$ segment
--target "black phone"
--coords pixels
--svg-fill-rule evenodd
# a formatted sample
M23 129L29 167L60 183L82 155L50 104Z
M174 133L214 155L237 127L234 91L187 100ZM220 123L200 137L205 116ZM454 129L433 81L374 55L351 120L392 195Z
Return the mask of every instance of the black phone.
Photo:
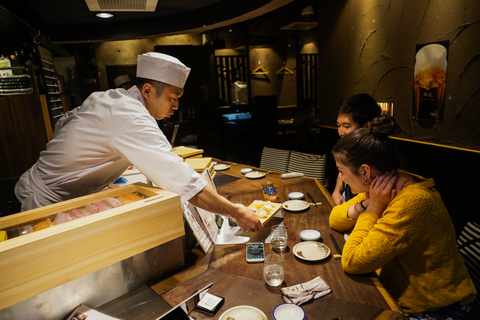
M248 242L246 245L246 258L247 262L263 262L265 259L264 243L262 242Z

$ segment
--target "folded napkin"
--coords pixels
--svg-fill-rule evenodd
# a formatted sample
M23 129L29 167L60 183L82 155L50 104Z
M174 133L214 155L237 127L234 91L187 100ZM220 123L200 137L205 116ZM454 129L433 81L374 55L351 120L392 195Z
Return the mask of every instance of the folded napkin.
M283 300L287 303L292 303L298 305L300 305L313 299L316 299L324 296L330 293L331 290L327 283L319 276L307 282L288 287L282 288L281 291L283 295Z
M295 172L291 172L291 173L282 174L281 177L281 178L285 179L292 178L301 177L305 175L302 173Z

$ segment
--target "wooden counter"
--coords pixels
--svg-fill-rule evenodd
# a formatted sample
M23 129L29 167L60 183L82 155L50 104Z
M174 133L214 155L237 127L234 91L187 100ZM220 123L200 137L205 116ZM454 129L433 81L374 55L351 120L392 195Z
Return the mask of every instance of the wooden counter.
M246 178L239 170L246 166L235 164L227 171L217 172L217 176L226 175L239 179L217 187L217 192L235 203L249 204L254 200L263 199L262 185L269 181L275 184L279 196L276 202L283 202L288 200L287 194L293 191L308 192L322 205L312 206L304 212L290 212L283 210L285 224L288 234L288 246L284 254L285 277L283 286L289 286L308 281L320 275L329 285L332 291L329 295L302 305L307 313L307 318L316 320L319 310L326 308L325 320L337 317L345 319L358 319L358 314L362 314L362 319L404 319L393 300L383 288L375 275L350 275L345 273L341 266L341 260L335 260L332 255L337 252L329 235L332 234L342 249L345 242L342 234L334 231L329 227L328 219L333 203L330 194L316 179L304 178L282 179L280 173L270 172L264 178L252 180ZM246 304L259 307L271 320L273 308L277 305L283 303L279 289L266 286L263 277L263 263L247 263L245 259L246 253L245 244L235 244L233 245L217 245L204 257L209 260L208 270L162 294L162 298L172 305L182 301L194 290L210 282L215 282L209 292L226 297L226 303L213 318L196 312L192 315L198 319L217 319L227 309L237 305ZM316 262L309 262L296 258L292 251L293 246L302 241L299 236L299 231L310 228L317 229L323 234L319 241L330 247L332 254L326 259ZM272 219L261 232L253 233L244 233L240 235L251 237L249 241L264 241L269 234L272 225L280 223L282 219ZM274 251L268 242L265 246L266 256ZM311 202L307 197L306 201Z

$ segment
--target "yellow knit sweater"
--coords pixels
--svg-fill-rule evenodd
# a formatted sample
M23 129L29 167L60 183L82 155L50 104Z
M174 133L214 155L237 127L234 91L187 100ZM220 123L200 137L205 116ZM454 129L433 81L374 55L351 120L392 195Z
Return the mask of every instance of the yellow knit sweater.
M342 265L345 272L355 274L369 273L380 269L380 278L384 286L403 309L408 313L416 313L435 310L459 301L470 303L476 298L476 290L456 245L454 226L439 194L434 188L434 181L416 176L418 183L406 187L398 193L380 218L375 214L370 212L361 213L357 221L347 218L347 210L353 204L366 198L364 192L349 201L333 208L330 217L330 227L341 232L349 232L353 229L343 250Z

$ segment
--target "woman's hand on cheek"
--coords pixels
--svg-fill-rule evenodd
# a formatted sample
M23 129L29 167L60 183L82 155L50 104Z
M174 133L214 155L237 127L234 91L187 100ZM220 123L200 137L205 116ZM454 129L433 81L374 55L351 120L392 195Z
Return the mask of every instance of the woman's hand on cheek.
M370 200L366 211L377 213L376 214L380 217L388 206L396 194L396 190L394 189L398 176L394 171L389 171L391 172L384 173L372 179L370 184L369 195Z

